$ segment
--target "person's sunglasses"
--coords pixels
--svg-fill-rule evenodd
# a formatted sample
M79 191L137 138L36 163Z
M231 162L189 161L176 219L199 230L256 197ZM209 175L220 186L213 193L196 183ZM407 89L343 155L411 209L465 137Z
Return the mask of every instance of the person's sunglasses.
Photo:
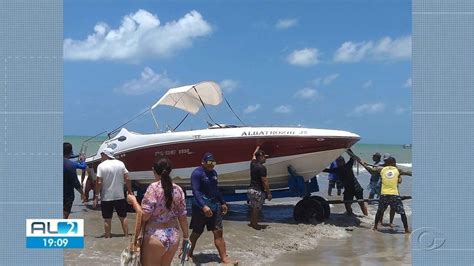
M206 165L212 165L214 166L218 163L215 161L206 161Z

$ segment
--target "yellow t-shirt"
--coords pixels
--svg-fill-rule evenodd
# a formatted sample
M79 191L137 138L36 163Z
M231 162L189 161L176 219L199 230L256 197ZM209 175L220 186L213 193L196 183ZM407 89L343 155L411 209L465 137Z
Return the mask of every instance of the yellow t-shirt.
M380 173L382 182L381 191L381 195L399 195L398 188L398 182L400 174L397 168L392 166L387 166L383 168L382 169Z

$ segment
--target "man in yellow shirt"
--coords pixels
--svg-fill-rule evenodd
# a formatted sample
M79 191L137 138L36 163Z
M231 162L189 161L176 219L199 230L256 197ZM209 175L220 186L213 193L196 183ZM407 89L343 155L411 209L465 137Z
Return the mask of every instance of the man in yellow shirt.
M390 157L385 160L384 167L380 170L381 180L381 195L379 201L378 209L375 218L375 223L373 229L376 230L379 223L382 219L384 213L388 206L397 213L401 215L401 219L406 233L410 233L408 226L407 217L405 213L402 201L400 197L398 189L398 185L402 182L401 174L409 174L399 171L396 165L396 161L394 157Z
M375 217L374 230L378 230L378 224L382 221L384 213L388 206L390 206L391 210L401 215L401 219L403 223L405 231L407 234L411 232L408 227L407 217L405 213L402 201L398 190L398 186L402 181L401 175L407 175L412 176L411 172L399 170L396 165L396 159L393 157L389 157L384 160L384 166L372 167L366 163L361 161L359 157L355 156L352 152L352 156L364 166L371 174L380 173L381 179L381 190L377 212Z

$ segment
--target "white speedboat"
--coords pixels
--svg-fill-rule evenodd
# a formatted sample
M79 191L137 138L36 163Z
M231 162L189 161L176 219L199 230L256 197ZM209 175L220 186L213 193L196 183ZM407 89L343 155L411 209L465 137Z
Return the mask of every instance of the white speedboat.
M159 158L168 157L173 163L172 177L176 183L186 189L190 189L190 176L192 171L200 165L203 154L207 152L213 153L217 161L216 169L219 175L219 186L225 189L241 189L249 187L250 175L249 167L253 152L258 144L269 156L265 164L271 188L282 188L288 186L288 166L292 165L301 176L308 180L323 169L361 138L357 135L348 131L292 127L267 127L229 126L217 124L209 128L179 132L175 131L153 134L140 134L121 128L118 132L102 143L96 154L86 159L87 164L95 171L100 161L100 152L107 147L114 149L116 158L124 162L130 173L131 179L138 184L151 183L154 179L151 166ZM213 82L202 82L197 84L171 89L155 104L149 109L157 125L153 109L160 105L168 105L185 110L192 114L197 113L201 107L208 105L216 105L222 102L222 95L219 85Z

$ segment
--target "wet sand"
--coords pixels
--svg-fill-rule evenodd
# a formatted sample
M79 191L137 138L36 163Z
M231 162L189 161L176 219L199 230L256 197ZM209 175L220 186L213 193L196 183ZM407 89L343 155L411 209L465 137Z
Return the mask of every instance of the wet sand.
M292 217L293 209L299 198L284 198L273 200L264 206L262 224L269 225L265 230L257 231L247 226L249 214L249 209L244 202L230 203L230 212L224 219L224 236L226 241L228 253L231 257L240 261L240 265L341 265L345 264L354 265L404 265L411 264L410 238L403 233L403 227L398 214L395 220L396 227L392 229L381 227L382 232L376 232L371 230L377 205L369 205L369 216L363 216L358 205L353 203L353 207L356 217L350 217L344 214L344 207L340 205L331 206L331 217L323 223L307 225L295 223ZM119 221L115 214L112 221L112 239L103 239L103 222L100 211L90 209L76 200L71 217L85 219L85 249L64 250L64 265L120 265L120 252L127 246L130 238L123 236ZM194 263L188 262L185 265L218 265L219 259L212 238L212 233L205 231L198 241L195 251ZM406 177L400 188L402 195L411 195L411 177ZM315 193L326 197L327 185L327 179L325 175L321 175L319 181L321 192ZM365 172L360 174L359 181L364 187L368 182L368 176ZM411 200L404 202L410 225L411 208ZM129 231L133 230L135 214L129 212ZM333 196L329 199L340 199L340 196ZM176 255L174 264L180 264ZM388 211L384 219L388 220ZM365 197L369 191L364 191Z

